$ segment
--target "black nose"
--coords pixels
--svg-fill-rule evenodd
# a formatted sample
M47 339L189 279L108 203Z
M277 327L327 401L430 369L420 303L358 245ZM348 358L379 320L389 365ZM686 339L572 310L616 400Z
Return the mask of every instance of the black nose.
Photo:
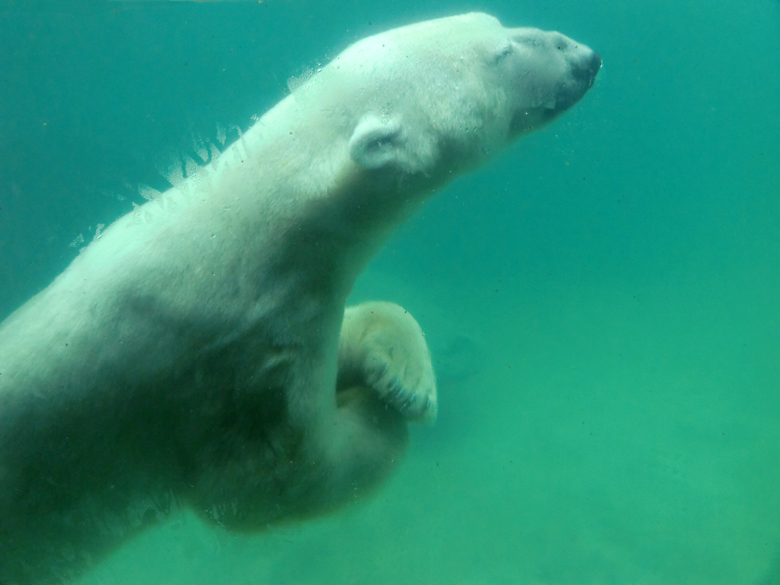
M602 65L602 60L599 54L594 52L591 57L591 62L590 69L594 78L596 76Z
M590 54L584 57L577 63L572 66L572 73L575 79L587 83L588 88L592 85L602 65L602 60L599 54L592 51Z

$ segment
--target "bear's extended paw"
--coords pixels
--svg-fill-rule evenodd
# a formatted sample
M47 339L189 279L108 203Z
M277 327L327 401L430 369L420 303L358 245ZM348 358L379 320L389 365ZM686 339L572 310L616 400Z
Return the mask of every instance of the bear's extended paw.
M435 421L437 413L437 390L430 355L422 330L414 318L400 306L386 302L370 302L346 309L339 344L338 375L338 387L342 388L355 384L364 384L376 390L380 397L399 411L409 420L431 423Z

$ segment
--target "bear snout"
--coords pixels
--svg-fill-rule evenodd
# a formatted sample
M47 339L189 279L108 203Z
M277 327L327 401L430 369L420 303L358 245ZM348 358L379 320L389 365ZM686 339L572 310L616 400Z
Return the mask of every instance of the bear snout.
M573 79L586 83L588 88L592 86L599 71L602 65L602 60L599 54L587 48L587 54L578 56L578 58L571 63L571 68Z

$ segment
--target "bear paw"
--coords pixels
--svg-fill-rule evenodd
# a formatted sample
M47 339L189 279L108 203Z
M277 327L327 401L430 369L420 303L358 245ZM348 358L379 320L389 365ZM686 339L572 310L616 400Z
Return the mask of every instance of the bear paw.
M414 318L400 306L386 302L370 302L346 309L339 344L338 387L342 388L357 384L364 384L375 390L384 401L394 407L408 420L430 423L435 421L437 413L437 390L430 354L422 330Z

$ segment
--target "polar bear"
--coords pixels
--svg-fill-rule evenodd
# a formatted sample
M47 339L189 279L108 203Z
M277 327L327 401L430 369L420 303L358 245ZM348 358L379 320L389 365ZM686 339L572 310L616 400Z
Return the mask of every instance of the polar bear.
M0 585L62 583L85 569L135 534L185 506L196 510L204 519L230 529L249 531L326 512L373 490L398 462L407 443L407 421L433 421L437 406L435 379L425 339L415 320L396 304L370 303L345 310L345 301L357 276L394 227L445 184L526 133L549 122L579 100L591 86L602 62L594 51L556 32L504 27L494 17L475 13L419 23L367 38L351 46L272 109L205 170L110 226L50 285L0 325Z

